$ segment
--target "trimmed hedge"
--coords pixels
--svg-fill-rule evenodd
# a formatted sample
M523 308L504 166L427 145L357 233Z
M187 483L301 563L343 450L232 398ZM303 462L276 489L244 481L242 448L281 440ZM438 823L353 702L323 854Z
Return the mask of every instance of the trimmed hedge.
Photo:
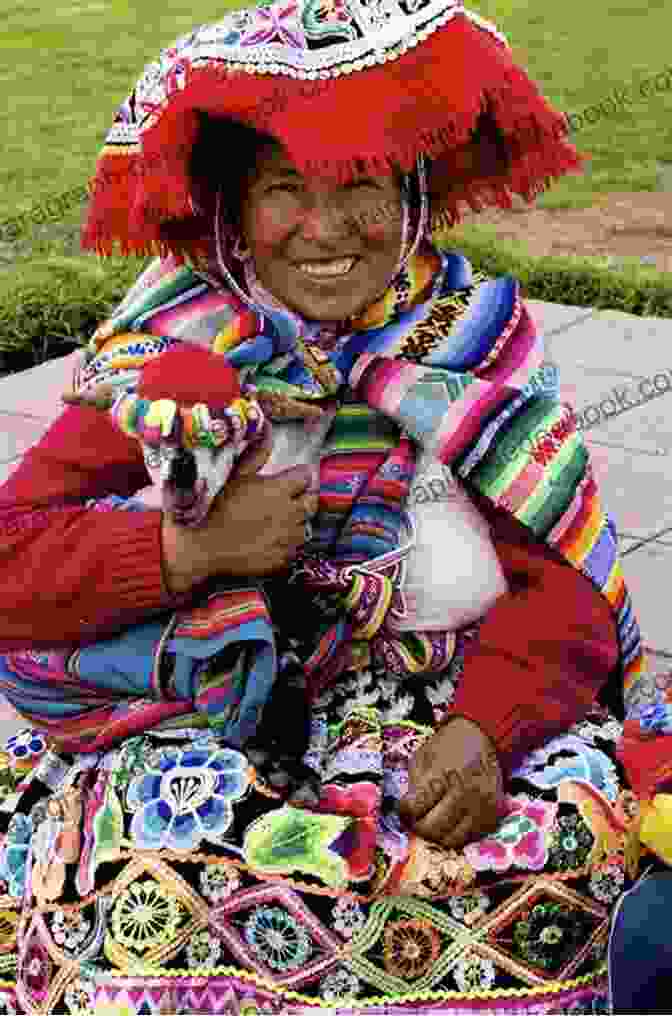
M52 255L25 261L0 274L0 355L9 371L19 370L65 353L87 342L98 323L110 313L150 259L117 257L101 259L89 254L69 257ZM436 236L444 246L462 251L478 269L492 276L511 274L519 279L525 297L550 302L603 309L608 308L639 316L672 318L672 274L662 274L635 264L614 270L592 258L550 257L539 259L528 257L517 244L498 240L494 228L483 226L464 226Z

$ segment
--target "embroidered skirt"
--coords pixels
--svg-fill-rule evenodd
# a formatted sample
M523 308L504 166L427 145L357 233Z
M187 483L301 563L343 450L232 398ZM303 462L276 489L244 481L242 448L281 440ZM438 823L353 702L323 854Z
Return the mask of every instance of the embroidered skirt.
M262 780L244 754L211 729L180 726L131 735L111 749L69 755L48 745L46 736L30 728L9 739L0 760L0 880L0 1013L159 1013L306 1014L323 1010L360 1014L577 1013L606 1011L606 953L611 911L634 877L624 830L633 803L614 752L621 726L602 709L528 757L510 780L506 815L494 834L459 851L448 851L403 831L397 819L397 802L406 789L408 761L447 711L461 676L465 645L478 633L477 625L458 633L455 655L443 674L403 679L375 666L347 672L314 703L309 749L304 759L323 779L320 804L312 810L290 807Z

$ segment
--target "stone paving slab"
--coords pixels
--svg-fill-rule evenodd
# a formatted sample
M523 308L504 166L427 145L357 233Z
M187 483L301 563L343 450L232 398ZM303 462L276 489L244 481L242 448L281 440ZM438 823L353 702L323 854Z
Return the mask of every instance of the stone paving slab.
M45 429L44 421L16 414L7 414L0 412L0 461L10 461L21 455L42 436Z
M13 374L0 380L0 426L3 426L1 416L7 413L11 413L49 423L59 415L64 406L60 401L61 392L71 389L72 372L83 351L76 350L70 354L31 368L18 374Z

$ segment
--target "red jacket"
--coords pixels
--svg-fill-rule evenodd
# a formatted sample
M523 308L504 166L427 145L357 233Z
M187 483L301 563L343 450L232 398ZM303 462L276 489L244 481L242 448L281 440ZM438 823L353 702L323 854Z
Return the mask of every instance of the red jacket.
M162 571L161 511L97 511L84 507L85 500L114 493L128 498L148 482L139 443L114 429L107 417L94 409L68 406L0 489L0 652L25 648L40 650L90 644L158 613L191 603L195 593L173 598L166 587ZM620 659L615 622L608 602L586 578L565 561L559 553L536 540L522 524L478 494L472 493L473 500L492 526L492 537L510 589L489 611L468 651L453 710L476 721L494 740L507 771L528 751L582 719Z

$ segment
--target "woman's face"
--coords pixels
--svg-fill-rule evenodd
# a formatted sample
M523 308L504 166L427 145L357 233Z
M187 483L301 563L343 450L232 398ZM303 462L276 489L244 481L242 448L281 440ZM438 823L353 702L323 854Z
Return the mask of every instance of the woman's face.
M243 183L240 223L244 240L253 254L257 276L264 287L287 306L312 320L341 320L364 310L380 296L397 266L401 250L402 222L400 176L360 176L352 183L342 186L329 181L303 177L292 164L280 144L272 143L259 150L255 167Z

